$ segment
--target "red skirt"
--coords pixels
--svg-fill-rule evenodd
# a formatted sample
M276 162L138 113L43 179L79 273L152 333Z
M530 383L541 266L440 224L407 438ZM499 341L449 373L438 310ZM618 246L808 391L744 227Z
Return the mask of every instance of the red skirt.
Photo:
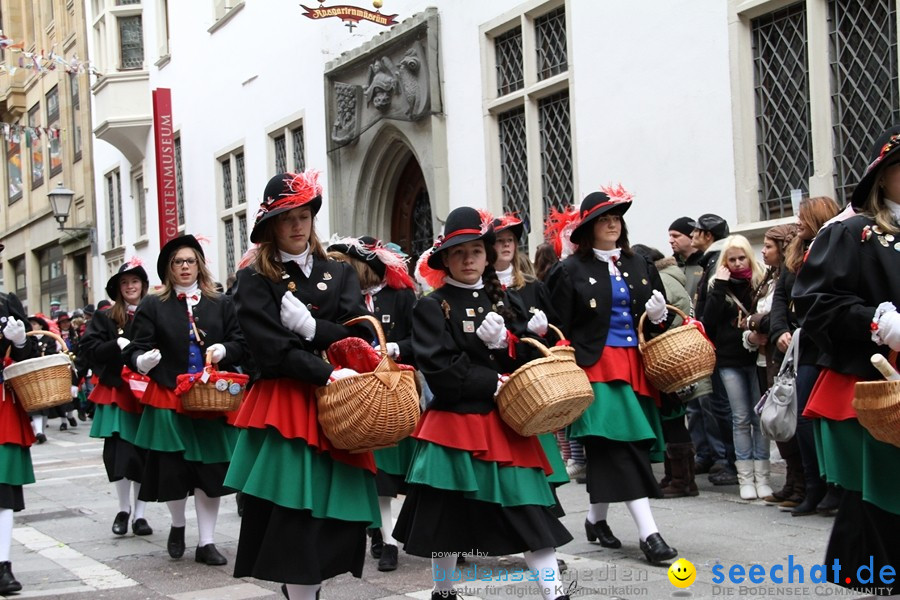
M857 414L852 406L856 382L860 381L859 376L842 374L827 368L823 368L810 394L803 416L807 418L825 418L837 421L857 418Z
M590 383L606 383L616 381L622 381L628 383L637 395L652 398L657 406L661 406L659 392L647 379L641 355L636 347L605 347L600 359L592 365L584 369Z
M373 454L369 452L352 453L334 447L324 433L318 421L317 400L315 394L316 386L296 380L285 378L265 379L256 382L246 396L233 423L236 427L262 429L269 427L275 428L284 439L303 439L307 444L321 452L328 452L332 459L357 468L367 469L373 473L377 471Z
M553 472L537 436L524 437L518 434L502 421L496 409L486 414L465 414L439 410L428 410L423 415L411 437L444 446L469 452L478 460L498 463L501 466L510 466L532 468L541 468L548 475Z
M132 393L130 388L127 383L122 383L118 387L114 387L103 384L97 385L90 394L89 399L96 404L109 405L115 405L122 410L134 414L140 414L143 410L142 406Z
M156 381L151 381L148 385L139 403L161 409L173 410L178 413L194 419L213 419L225 417L228 424L233 425L239 411L197 411L185 410L182 405L181 399L175 395L174 391L160 385Z
M24 447L30 447L36 440L31 424L31 420L18 401L10 387L0 381L0 387L4 387L0 392L0 444L12 444Z

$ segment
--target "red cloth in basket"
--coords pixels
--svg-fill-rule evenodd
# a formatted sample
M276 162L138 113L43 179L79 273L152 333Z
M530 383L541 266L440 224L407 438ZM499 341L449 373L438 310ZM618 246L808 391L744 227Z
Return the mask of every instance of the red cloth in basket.
M326 352L329 362L336 368L349 368L359 373L368 373L373 372L382 359L381 353L377 351L366 341L357 337L351 337L337 341L330 345ZM415 370L411 365L397 364L401 370Z

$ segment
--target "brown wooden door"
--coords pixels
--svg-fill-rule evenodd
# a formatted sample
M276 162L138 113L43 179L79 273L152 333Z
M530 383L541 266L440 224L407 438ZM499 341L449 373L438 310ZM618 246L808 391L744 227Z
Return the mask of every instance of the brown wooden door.
M394 198L391 228L391 241L400 246L411 258L410 262L412 266L424 250L431 246L434 239L430 201L426 184L421 169L414 157L410 157L399 178Z

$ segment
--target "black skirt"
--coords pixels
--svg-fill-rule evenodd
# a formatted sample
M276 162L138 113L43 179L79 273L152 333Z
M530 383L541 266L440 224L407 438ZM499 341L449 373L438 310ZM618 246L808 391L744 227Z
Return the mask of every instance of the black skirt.
M19 485L13 485L0 483L0 508L5 509L10 509L16 512L23 510L25 507L24 503L23 486Z
M379 469L376 473L375 479L377 494L380 497L397 497L398 494L406 494L408 488L404 475L396 475L385 472Z
M240 534L235 562L234 577L252 577L263 580L293 584L314 585L333 577L348 572L357 578L361 577L366 554L366 523L314 518L309 510L289 509L260 498L247 494L245 498Z
M886 596L897 592L897 582L882 583L879 576L882 567L886 565L897 567L900 563L900 515L885 511L873 504L864 501L860 492L844 490L826 552L825 565L833 565L835 560L840 560L841 570L838 585L859 590L867 594ZM873 580L869 583L860 583L857 579L857 573L860 566L873 567L870 573L868 568L861 571L864 576Z
M235 492L223 485L229 462L207 464L185 460L182 452L165 452L148 450L139 495L139 500L160 502L184 499L197 488L202 490L210 497L219 497Z
M462 491L436 489L427 486L411 484L392 535L403 543L406 553L431 559L435 552L448 553L479 553L483 555L498 556L558 547L572 540L572 536L547 507L534 505L507 507L492 503L465 498Z
M615 441L600 437L587 437L580 440L585 448L587 488L591 503L607 503L620 502L644 498L660 498L662 494L651 467L650 456L650 444L644 443Z
M120 438L118 433L114 433L112 436L104 439L103 458L109 481L114 482L123 479L127 479L132 481L141 482L145 466L147 450L136 447L131 443Z

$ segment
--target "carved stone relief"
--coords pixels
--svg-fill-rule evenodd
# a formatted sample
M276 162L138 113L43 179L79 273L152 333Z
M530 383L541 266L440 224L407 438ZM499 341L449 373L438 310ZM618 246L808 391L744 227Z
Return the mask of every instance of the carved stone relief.
M338 82L334 82L333 87L335 107L334 113L335 117L333 123L331 137L334 142L340 144L348 143L357 138L360 132L361 88L355 85Z

